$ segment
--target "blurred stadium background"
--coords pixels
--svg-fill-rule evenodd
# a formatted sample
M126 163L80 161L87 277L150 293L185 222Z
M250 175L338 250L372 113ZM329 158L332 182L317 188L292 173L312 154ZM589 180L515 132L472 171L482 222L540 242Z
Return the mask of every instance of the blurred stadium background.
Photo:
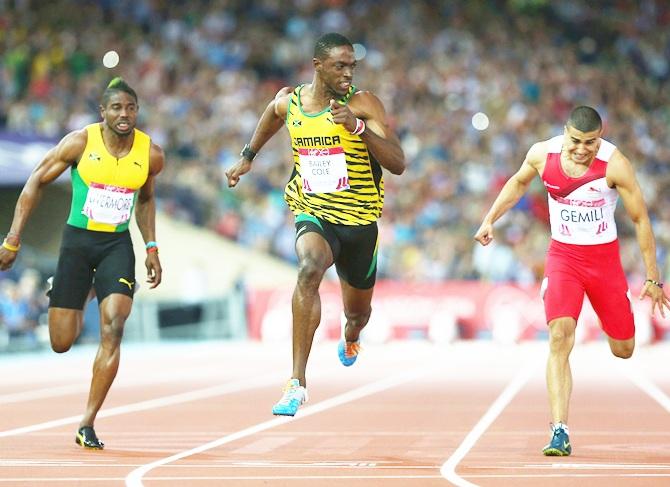
M165 276L158 290L140 289L126 332L127 341L181 338L287 340L290 330L290 297L294 279L294 226L281 196L292 165L288 137L283 130L260 153L251 172L234 191L226 187L223 174L250 137L260 112L281 86L312 81L312 44L321 33L338 30L355 42L359 62L354 81L359 88L373 90L383 100L406 153L409 168L400 178L386 173L386 204L382 219L378 285L367 339L415 338L446 342L455 338L491 337L505 342L545 337L542 308L537 293L548 236L546 196L539 181L497 228L496 244L482 249L471 238L500 186L518 167L531 143L560 133L569 110L577 104L592 104L606 118L606 136L634 162L653 222L663 281L670 273L670 3L664 0L617 1L481 0L426 1L366 0L220 0L216 1L118 0L0 0L0 233L8 230L17 196L33 165L67 132L98 120L98 98L111 77L121 75L139 92L141 110L138 125L167 151L167 168L158 180L158 237ZM45 348L45 279L54 272L61 231L69 208L69 180L66 173L46 194L25 231L21 255L12 271L0 274L0 351ZM634 293L645 275L634 233L626 218L619 219L623 263ZM318 338L338 337L341 310L334 272L323 285L324 320ZM641 342L664 339L670 320L649 319L648 303L635 303ZM596 319L587 308L579 328L582 341L600 337ZM89 305L82 342L97 340L97 308ZM113 70L102 67L102 55L111 48L119 52L121 61ZM144 276L142 245L138 245L138 283Z

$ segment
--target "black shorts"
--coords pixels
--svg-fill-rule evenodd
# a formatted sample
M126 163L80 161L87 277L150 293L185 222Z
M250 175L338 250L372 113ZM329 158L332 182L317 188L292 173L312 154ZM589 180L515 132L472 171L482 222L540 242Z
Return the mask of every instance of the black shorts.
M74 309L83 309L88 293L93 285L98 301L102 302L108 295L115 293L123 294L132 298L135 284L135 258L129 231L119 233L92 231L65 224L57 269L50 294L50 307Z
M373 287L376 281L377 261L378 229L376 222L366 225L358 226L334 224L310 215L302 214L297 216L295 221L296 229L296 238L300 235L307 232L315 232L323 236L330 246L338 276L354 288L361 289L369 289Z

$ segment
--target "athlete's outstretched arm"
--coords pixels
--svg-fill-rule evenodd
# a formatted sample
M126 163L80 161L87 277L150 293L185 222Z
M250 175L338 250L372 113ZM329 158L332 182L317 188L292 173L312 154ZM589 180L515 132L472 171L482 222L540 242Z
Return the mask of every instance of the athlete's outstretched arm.
M138 195L135 215L137 224L145 243L156 240L155 223L155 217L156 211L154 186L155 178L162 170L164 166L164 153L161 147L153 143L150 148L149 173L146 181L139 191ZM151 283L150 288L155 288L161 283L162 277L162 269L157 251L147 252L145 263L147 270L147 282Z
M381 165L392 173L398 175L403 173L406 167L404 154L398 137L388 125L385 108L377 96L367 91L363 91L355 94L348 105L341 105L332 99L330 103L333 121L343 125L348 131L353 132L357 127L356 118L361 118L366 124L365 130L359 135L370 152Z
M254 153L258 153L261 149L278 131L283 125L286 115L289 97L292 91L292 87L284 87L277 93L275 97L267 106L260 118L258 122L249 144L250 148ZM225 172L228 182L228 187L233 187L237 185L241 176L247 173L251 168L251 161L244 157L240 157L238 161Z
M646 271L646 280L639 296L641 300L646 295L652 299L652 313L658 308L662 316L665 316L664 308L670 309L670 302L662 288L650 281L660 282L656 258L656 245L646 205L631 163L618 149L613 155L608 163L606 176L608 183L615 186L623 202L625 208L634 225L637 239L642 255Z
M529 185L534 177L538 174L537 165L546 152L542 143L535 143L528 152L520 168L514 175L510 177L501 190L484 219L474 238L483 245L488 245L493 239L493 224L518 202L527 190Z
M67 134L56 146L49 150L39 164L34 168L23 189L17 201L12 223L6 238L7 244L16 247L20 247L20 236L33 210L39 203L44 187L52 182L81 157L87 142L87 133L85 129ZM13 264L18 252L9 250L5 247L0 247L0 270L8 270Z

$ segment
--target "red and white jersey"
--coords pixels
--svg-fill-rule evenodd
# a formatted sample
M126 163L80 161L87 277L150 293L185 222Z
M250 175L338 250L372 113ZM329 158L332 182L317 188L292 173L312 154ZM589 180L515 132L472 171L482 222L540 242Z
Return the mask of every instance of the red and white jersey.
M609 188L606 181L607 163L617 147L602 138L598 153L585 174L577 178L570 177L563 170L561 163L561 150L564 136L557 136L549 140L549 150L542 176L542 180L548 192L548 197L552 239L568 244L593 245L608 243L617 239L617 231L614 216L618 195L617 189Z

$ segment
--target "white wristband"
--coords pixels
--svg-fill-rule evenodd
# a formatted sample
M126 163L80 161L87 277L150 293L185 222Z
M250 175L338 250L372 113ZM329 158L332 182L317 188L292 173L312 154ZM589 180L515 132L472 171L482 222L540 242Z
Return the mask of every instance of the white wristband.
M365 130L366 126L364 121L362 119L356 118L356 128L350 133L353 135L358 135L362 134Z

